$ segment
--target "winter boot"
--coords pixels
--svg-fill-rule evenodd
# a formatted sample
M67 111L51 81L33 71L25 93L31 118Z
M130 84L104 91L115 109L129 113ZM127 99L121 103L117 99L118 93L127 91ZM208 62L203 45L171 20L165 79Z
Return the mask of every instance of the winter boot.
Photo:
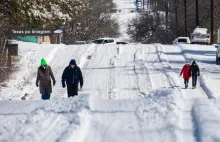
M185 87L186 90L188 88L188 84L186 82Z

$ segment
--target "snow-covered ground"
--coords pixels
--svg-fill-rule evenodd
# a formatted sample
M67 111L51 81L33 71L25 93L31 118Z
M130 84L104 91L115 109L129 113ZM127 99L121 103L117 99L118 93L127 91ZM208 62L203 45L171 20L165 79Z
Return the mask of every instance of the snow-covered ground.
M9 142L14 141L84 141L88 142L137 141L187 141L191 142L204 141L220 141L219 133L220 119L219 85L218 75L220 72L219 66L215 65L215 49L213 46L195 45L165 45L157 44L145 45L141 44L117 45L97 45L93 44L83 45L40 45L20 42L19 47L19 53L21 60L18 66L20 67L19 71L15 73L7 83L8 87L1 89L0 118L1 116L0 129L0 140ZM72 58L76 59L83 72L85 84L79 96L70 99L66 97L66 90L62 88L60 81L63 70ZM53 88L52 99L49 101L42 101L38 90L35 86L36 71L41 57L45 57L54 72L57 83ZM180 71L186 60L196 60L201 69L201 77L200 75L197 89L183 89L183 79L179 77ZM27 100L23 101L19 100L25 93L29 93ZM91 59L86 58L91 55Z
M0 141L7 142L35 142L39 141L54 142L144 142L150 141L155 142L216 142L220 141L220 92L220 79L218 76L220 73L220 67L215 64L215 50L214 46L197 45L171 45L151 44L147 45L141 44L115 45L111 44L99 45L92 44L82 45L41 45L19 42L19 55L20 61L16 66L20 68L6 81L7 87L1 88L0 95ZM77 59L77 64L81 67L85 82L82 91L79 92L79 96L72 98L67 98L66 89L61 88L61 76L64 69L72 58ZM39 90L35 85L37 67L39 66L41 58L46 58L54 73L57 83L53 88L53 92L51 96L51 100L45 101L40 100ZM183 79L179 76L180 70L187 60L191 61L196 60L201 70L201 76L199 77L197 89L191 89L191 80L188 89L184 89ZM122 9L127 17L125 21L136 14L128 12L135 7L133 0L114 0L118 5L118 9ZM125 26L122 26L122 39L126 39ZM25 93L29 93L25 101L20 99ZM119 21L123 21L123 16L119 13Z

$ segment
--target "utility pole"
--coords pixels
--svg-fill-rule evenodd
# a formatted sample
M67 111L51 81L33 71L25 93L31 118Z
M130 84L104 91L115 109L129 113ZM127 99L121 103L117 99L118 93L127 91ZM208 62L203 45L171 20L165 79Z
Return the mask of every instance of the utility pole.
M213 44L214 40L214 0L211 0L211 44Z
M175 10L176 24L176 35L178 38L179 34L179 26L178 17L178 13L177 0L174 0L175 4Z
M150 9L150 0L147 0L148 5L148 9Z
M165 11L166 23L166 31L168 27L168 3L169 2L165 1L165 9L166 13Z
M166 18L166 39L168 43L168 3L169 2L165 1L165 9L166 13L165 11L166 16L165 14Z
M199 18L198 5L198 0L196 0L196 25L198 28L199 24Z
M143 0L143 9L144 11L144 7L145 1Z
M185 9L184 7L185 11L185 36L187 37L188 36L187 25L187 11L186 0L184 0L184 5Z

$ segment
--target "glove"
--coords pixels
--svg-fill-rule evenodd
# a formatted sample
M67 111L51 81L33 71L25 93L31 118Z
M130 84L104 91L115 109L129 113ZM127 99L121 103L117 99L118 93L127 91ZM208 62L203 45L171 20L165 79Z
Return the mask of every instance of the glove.
M200 76L200 74L197 75Z
M56 82L54 79L53 84L55 87Z
M38 83L36 81L36 87L39 87Z
M66 87L65 83L62 83L62 87L65 88Z
M80 89L82 89L82 87L84 86L80 85Z

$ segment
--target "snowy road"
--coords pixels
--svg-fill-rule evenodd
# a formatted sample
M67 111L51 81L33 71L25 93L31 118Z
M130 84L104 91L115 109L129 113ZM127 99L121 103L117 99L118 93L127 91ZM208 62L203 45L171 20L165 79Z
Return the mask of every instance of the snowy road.
M19 42L19 55L20 61L16 66L19 70L13 74L5 83L6 87L1 87L0 94L0 141L5 142L39 142L43 141L50 142L144 142L150 141L155 142L220 142L220 90L219 86L220 82L220 66L215 65L215 53L216 49L212 46L198 45L185 45L137 44L117 45L113 44L97 45L93 44L79 45L41 45ZM84 78L84 83L83 90L79 92L79 96L72 98L67 98L66 90L61 87L61 78L63 70L72 58L76 59L77 63L82 70ZM54 73L57 83L53 88L53 92L49 101L41 101L39 91L35 86L36 72L39 66L41 58L46 58ZM118 19L121 35L118 40L129 40L126 30L131 19L137 16L134 0L114 0L117 7L117 12L111 16ZM198 82L197 89L191 89L191 81L190 79L189 89L184 89L183 79L179 76L180 70L187 60L196 60L201 70L200 76ZM21 102L21 97L28 92L27 100Z
M124 45L88 45L74 46L56 45L52 46L48 45L37 46L34 48L24 45L27 43L21 43L24 47L20 50L21 62L29 66L21 66L21 70L16 73L17 77L13 75L6 88L2 88L1 92L0 115L1 120L0 125L0 141L63 141L67 142L72 140L89 142L134 141L163 141L167 142L184 141L194 142L201 141L216 141L220 140L218 133L220 125L220 107L218 97L219 97L217 84L220 83L216 76L220 71L218 66L214 65L214 57L210 55L214 50L212 46L185 45L174 46L170 45L151 44L149 45L136 44ZM73 57L82 69L85 81L83 91L79 92L80 96L72 99L66 99L66 90L61 87L60 79L64 68ZM46 58L54 71L55 77L57 81L57 85L53 88L52 101L41 101L38 89L34 86L36 70L42 57ZM179 77L179 73L186 60L191 60L198 59L198 63L201 68L201 76L199 80L197 89L183 89L183 79ZM27 101L18 101L25 91L29 91L30 95L27 97ZM206 50L207 54L201 55L191 51L195 49L199 51ZM211 81L215 82L211 85L206 83ZM200 59L206 59L206 62Z
M119 26L120 31L121 35L118 39L118 40L122 40L129 41L130 39L129 35L127 33L128 23L129 25L130 21L138 15L135 11L136 11L136 9L135 0L113 0L114 3L116 3L117 12L115 14L111 15L118 20Z

